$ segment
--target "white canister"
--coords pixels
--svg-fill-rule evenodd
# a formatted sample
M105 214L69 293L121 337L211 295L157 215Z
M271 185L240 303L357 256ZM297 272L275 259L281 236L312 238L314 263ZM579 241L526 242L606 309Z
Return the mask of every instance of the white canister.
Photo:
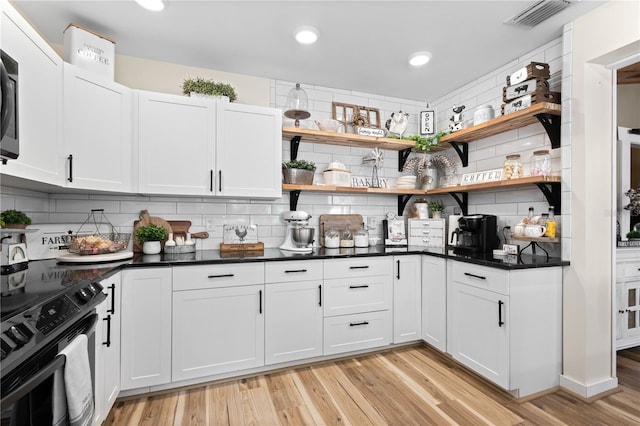
M479 124L490 120L495 117L495 112L492 106L487 104L488 105L483 105L478 107L474 113L474 126Z

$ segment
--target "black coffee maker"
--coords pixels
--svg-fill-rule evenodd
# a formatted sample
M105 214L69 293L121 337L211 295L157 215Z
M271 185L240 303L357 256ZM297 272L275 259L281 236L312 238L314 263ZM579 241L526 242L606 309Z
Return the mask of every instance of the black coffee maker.
M499 247L500 241L497 232L497 217L493 215L477 214L473 215L463 216L458 219L458 227L452 232L449 244L454 250L454 253L489 253L494 249Z

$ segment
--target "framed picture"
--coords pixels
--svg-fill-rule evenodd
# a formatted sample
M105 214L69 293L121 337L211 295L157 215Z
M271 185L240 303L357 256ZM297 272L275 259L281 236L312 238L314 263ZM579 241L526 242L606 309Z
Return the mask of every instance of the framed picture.
M420 135L434 135L436 132L435 127L436 113L436 109L428 109L430 110L420 111Z
M507 252L508 255L518 255L519 253L519 245L513 244L503 244L503 250Z

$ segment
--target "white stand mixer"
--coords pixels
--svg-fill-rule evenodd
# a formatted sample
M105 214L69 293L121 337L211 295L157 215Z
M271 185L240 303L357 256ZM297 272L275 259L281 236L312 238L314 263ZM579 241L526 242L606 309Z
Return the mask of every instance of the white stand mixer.
M303 211L287 211L280 214L283 221L287 222L287 230L285 240L283 244L279 248L283 250L298 252L311 252L313 249L312 245L314 241L314 229L310 227L307 227L310 217L312 216Z

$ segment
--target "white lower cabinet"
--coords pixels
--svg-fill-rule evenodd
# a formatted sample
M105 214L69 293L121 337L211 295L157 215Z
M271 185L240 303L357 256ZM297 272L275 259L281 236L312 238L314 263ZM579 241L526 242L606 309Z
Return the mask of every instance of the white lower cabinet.
M458 361L518 397L522 397L558 386L561 368L562 271L560 267L522 269L510 271L448 260L447 276L448 284L447 307L447 351Z
M94 414L93 425L99 425L105 420L114 404L120 390L120 303L121 273L118 273L99 283L104 287L103 291L108 297L97 307L98 321L96 326L95 339L94 407Z
M393 260L395 269L393 287L393 343L402 343L421 339L421 286L421 255L408 255L406 256L394 256Z
M391 313L393 294L393 259L389 257L367 257L365 258L335 259L324 261L324 299L323 303L324 327L324 354L328 355L389 345L392 340L392 317Z
M161 268L135 268L127 269L122 272L122 285L121 304L122 308L121 329L121 390L126 390L170 383L171 379L171 348L172 272L170 267Z
M173 292L173 320L172 381L177 381L231 372L264 365L264 285L247 285L241 286L179 291Z
M640 345L640 249L630 248L617 249L616 276L616 347L618 350L632 347Z
M447 300L446 259L432 256L422 256L422 272L421 276L422 288L421 299L422 297L422 340L443 352L446 352L446 333L447 327L446 308Z
M323 354L323 327L322 260L304 261L269 262L265 264L266 293L265 310L265 364L273 364L320 356Z

